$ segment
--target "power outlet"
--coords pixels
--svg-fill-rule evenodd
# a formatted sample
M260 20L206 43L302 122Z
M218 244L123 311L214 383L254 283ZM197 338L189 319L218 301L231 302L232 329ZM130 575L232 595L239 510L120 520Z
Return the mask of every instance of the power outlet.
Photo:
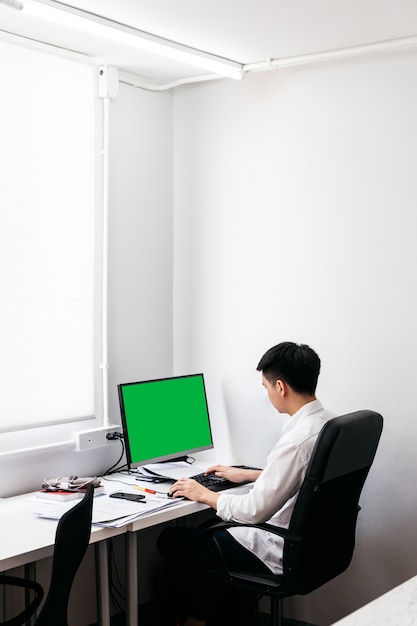
M109 440L105 437L108 433L117 432L121 432L121 426L115 423L114 425L93 429L77 431L72 434L75 441L75 451L84 451L114 443L114 440Z
M111 425L113 426L105 427L101 428L101 445L104 446L118 442L118 440L115 440L107 439L107 434L109 433L118 432L116 433L121 433L121 426L119 425Z
M101 446L101 429L93 429L91 430L86 430L80 431L73 433L75 441L75 451L83 451L93 449Z

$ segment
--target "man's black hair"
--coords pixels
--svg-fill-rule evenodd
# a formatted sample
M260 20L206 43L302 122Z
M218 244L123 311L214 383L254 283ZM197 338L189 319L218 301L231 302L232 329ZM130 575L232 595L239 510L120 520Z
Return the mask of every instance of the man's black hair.
M316 388L321 364L320 359L316 352L306 344L298 344L291 342L282 342L277 345L269 349L262 357L256 369L262 372L266 379L273 384L279 379L284 381L296 392L302 394L314 395Z

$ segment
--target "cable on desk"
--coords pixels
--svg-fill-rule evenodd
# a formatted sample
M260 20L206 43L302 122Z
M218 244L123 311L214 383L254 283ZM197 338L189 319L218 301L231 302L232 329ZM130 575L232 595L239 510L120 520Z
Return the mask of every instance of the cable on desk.
M123 435L120 433L115 432L113 433L109 433L105 436L110 440L119 439L122 446L122 451L120 456L116 463L112 465L109 469L104 472L103 476L113 473L117 472L123 469L123 468L127 468L127 464L123 464L122 466L118 467L118 466L124 455L125 451L125 447Z
M130 482L125 481L121 480L118 478L113 480L113 479L108 478L108 475L105 475L100 478L103 480L109 482L115 482L125 484L129 486L132 486L132 483ZM127 474L130 475L130 472L128 471L127 470Z

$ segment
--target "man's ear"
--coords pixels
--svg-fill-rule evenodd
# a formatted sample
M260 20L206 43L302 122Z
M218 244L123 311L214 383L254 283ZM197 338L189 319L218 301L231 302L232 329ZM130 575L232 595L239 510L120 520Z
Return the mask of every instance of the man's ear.
M283 396L287 395L289 390L289 386L284 380L278 379L276 382L276 386L278 393L279 393Z

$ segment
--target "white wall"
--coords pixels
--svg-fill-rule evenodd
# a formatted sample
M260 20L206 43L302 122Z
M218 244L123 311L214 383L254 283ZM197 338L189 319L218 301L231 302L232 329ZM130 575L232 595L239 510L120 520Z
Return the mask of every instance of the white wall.
M120 97L112 101L110 109L110 149L109 286L109 419L120 421L120 414L116 384L155 377L172 375L173 361L172 326L173 220L172 136L172 92L151 93L120 84Z
M417 572L415 517L417 494L414 488L417 466L414 452L417 424L413 399L413 384L417 374L415 321L417 317L416 271L417 195L415 168L417 153L417 86L414 78L417 53L402 53L247 76L242 82L224 81L183 87L175 93L174 178L175 182L174 303L174 358L177 369L200 369L206 373L216 447L215 459L261 464L279 432L283 420L269 408L255 367L264 351L282 339L308 343L320 353L323 367L317 395L328 408L340 413L368 407L381 412L386 420L378 455L363 494L356 553L349 571L314 595L288 602L288 610L299 618L327 625Z

